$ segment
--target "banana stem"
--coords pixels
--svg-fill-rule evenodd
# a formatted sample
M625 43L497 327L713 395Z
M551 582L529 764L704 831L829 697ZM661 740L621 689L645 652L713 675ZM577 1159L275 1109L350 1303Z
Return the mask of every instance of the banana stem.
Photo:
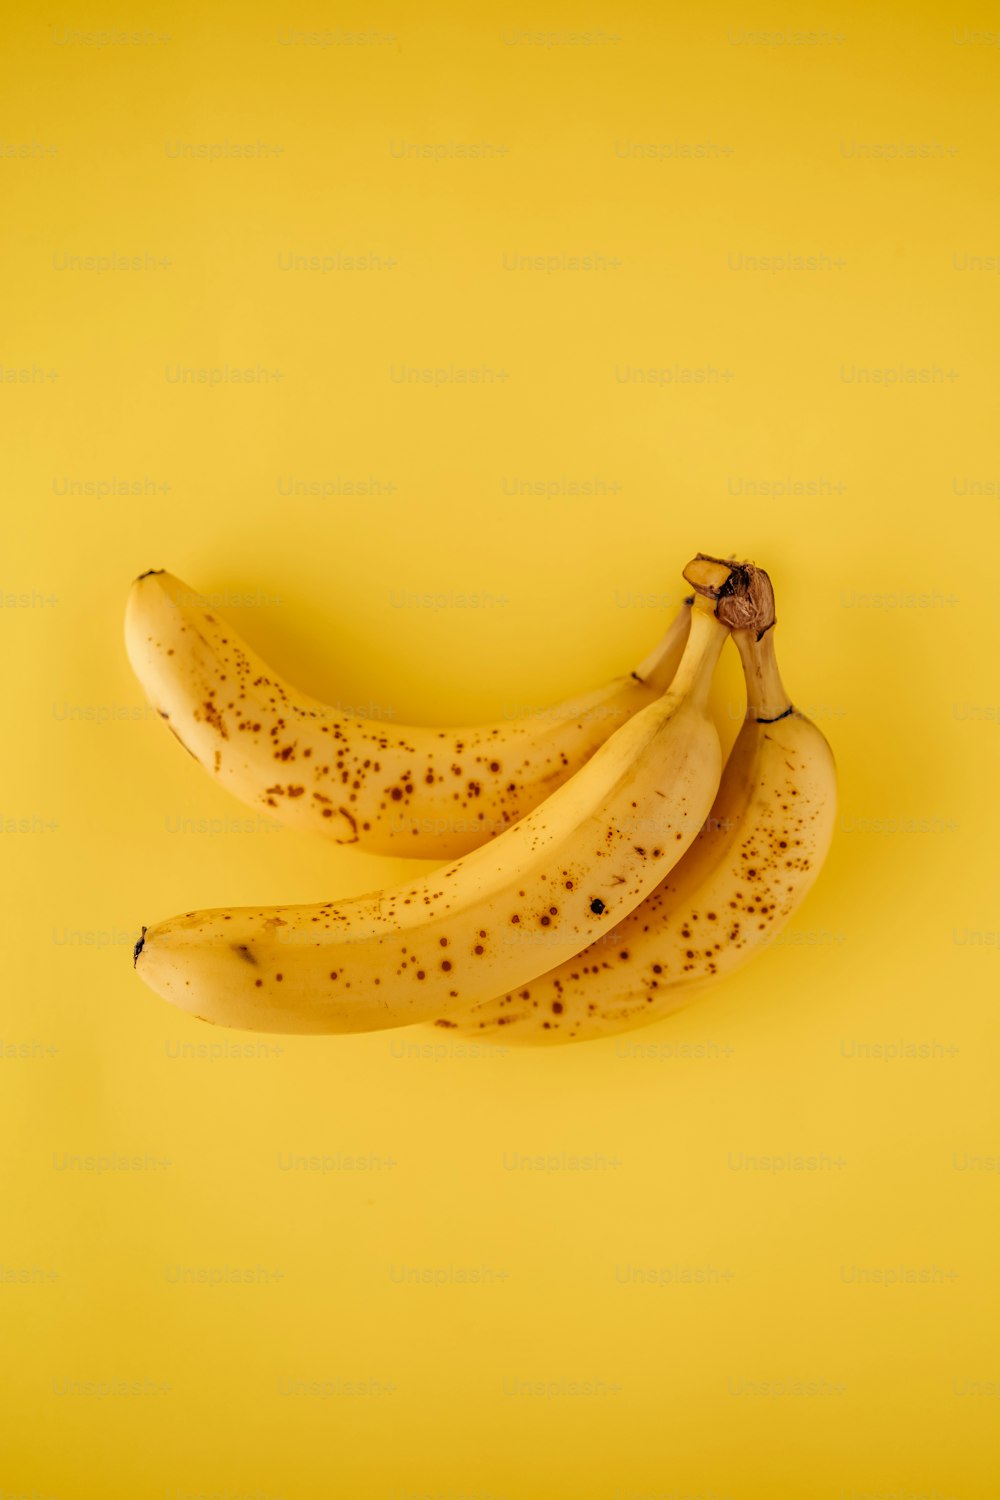
M775 624L773 589L768 573L750 563L741 563L713 558L705 554L698 554L684 570L684 578L693 585L700 597L716 602L716 615L733 631L754 628L760 637Z
M694 616L713 607L720 622L731 631L742 660L747 688L747 718L760 723L772 722L792 712L793 707L781 681L774 650L773 629L775 622L774 593L768 573L749 563L739 563L699 554L684 571L684 576L697 590Z
M693 596L684 600L681 609L656 647L633 671L632 676L658 693L663 694L670 686L680 662L689 632L691 607Z
M716 617L713 603L698 595L691 609L690 628L687 644L670 688L671 695L688 698L697 707L706 706L713 672L724 643L730 633L730 627Z
M793 706L782 683L774 649L773 630L769 630L758 640L756 630L733 630L733 639L739 651L745 676L747 695L746 718L761 723L773 722L793 712Z

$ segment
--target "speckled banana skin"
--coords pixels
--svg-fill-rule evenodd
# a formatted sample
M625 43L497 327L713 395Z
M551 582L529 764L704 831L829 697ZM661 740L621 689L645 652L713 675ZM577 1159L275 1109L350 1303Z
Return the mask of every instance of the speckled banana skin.
M436 859L455 859L498 835L571 777L620 726L662 695L671 682L687 638L689 609L683 608L654 652L632 673L533 717L464 729L405 726L340 712L296 690L268 665L186 585L168 572L150 572L135 581L128 600L125 633L128 658L147 696L181 742L212 777L254 809L269 808L282 823L381 854Z
M770 631L759 641L753 631L734 631L748 683L748 715L727 761L717 797L705 826L688 852L650 896L592 946L530 983L462 1014L444 1011L435 1024L456 1033L535 1046L600 1038L651 1023L680 1008L707 985L731 973L778 935L815 882L833 836L836 802L836 773L831 749L817 726L792 708L779 678Z
M190 912L147 930L136 949L136 971L164 999L216 1024L265 1032L359 1032L409 1024L465 1007L535 978L557 960L580 951L642 901L696 838L717 789L722 766L719 739L706 709L710 678L728 630L700 600L691 613L689 637L672 689L623 725L574 776L537 808L490 843L407 886L343 901L314 905Z

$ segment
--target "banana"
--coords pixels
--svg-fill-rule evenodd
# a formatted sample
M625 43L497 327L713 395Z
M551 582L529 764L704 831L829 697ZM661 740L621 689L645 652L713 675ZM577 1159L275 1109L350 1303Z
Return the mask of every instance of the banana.
M456 858L494 838L571 777L614 731L667 690L680 660L688 630L688 608L683 608L653 653L631 673L535 716L459 730L398 725L339 711L293 689L181 581L165 571L151 571L134 581L126 609L125 635L128 658L148 698L183 745L213 777L252 808L272 808L283 823L376 853L443 860Z
M408 885L334 903L188 912L143 932L134 954L138 975L163 998L211 1022L258 1031L300 1033L367 1031L405 1025L465 1007L536 978L553 960L578 952L642 901L696 838L718 787L722 761L718 735L706 709L711 675L729 629L701 597L691 611L688 642L670 690L626 722L550 797L490 843ZM708 570L721 584L730 567L713 563Z
M814 883L833 837L837 778L831 749L818 727L792 706L782 684L773 649L773 596L766 573L751 569L748 589L740 599L719 600L719 616L732 624L747 683L747 715L725 767L719 791L707 822L690 849L649 897L587 949L532 982L461 1014L445 1009L434 1024L456 1032L531 1044L584 1041L654 1022L676 1010L708 984L729 974L776 937Z

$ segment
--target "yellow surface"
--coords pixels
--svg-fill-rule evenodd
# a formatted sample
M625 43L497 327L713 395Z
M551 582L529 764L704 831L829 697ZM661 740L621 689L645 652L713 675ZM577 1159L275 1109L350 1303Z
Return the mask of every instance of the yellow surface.
M3 962L0 1496L404 1500L815 1500L991 1500L998 1493L997 1182L997 426L1000 54L991 7L667 7L607 7L66 6L16 7L5 19L0 139L4 542ZM207 593L256 646L305 689L405 721L485 720L585 689L646 654L681 592L678 569L696 549L751 556L774 574L785 680L828 732L840 763L842 818L828 868L782 945L675 1019L629 1037L552 1053L468 1050L430 1031L289 1041L219 1033L167 1008L132 975L129 949L141 924L196 905L327 898L400 879L404 865L324 848L260 822L211 784L144 708L121 646L122 605L135 573L164 565ZM736 653L726 652L715 707L730 740L740 711Z

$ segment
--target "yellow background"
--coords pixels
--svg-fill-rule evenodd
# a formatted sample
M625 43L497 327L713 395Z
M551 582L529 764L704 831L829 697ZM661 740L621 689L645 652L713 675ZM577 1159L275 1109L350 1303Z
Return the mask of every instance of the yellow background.
M997 429L1000 59L992 7L713 5L695 15L634 1L617 6L23 6L6 18L0 113L4 649L2 1133L0 1496L429 1500L774 1500L985 1500L998 1494L997 1192ZM784 677L833 742L841 773L839 831L827 868L784 943L674 1019L628 1037L550 1053L462 1048L428 1029L344 1039L226 1037L164 1006L131 973L138 926L193 906L329 898L401 879L405 866L253 825L146 713L122 647L122 608L133 575L158 566L232 602L221 610L287 676L322 697L425 723L485 720L587 689L646 654L672 612L682 564L698 549L749 556L773 572ZM739 672L727 651L714 704L728 741L739 717ZM267 370L255 383L180 381L178 370ZM806 268L750 269L753 257L798 257ZM139 268L100 270L86 257L139 257Z

